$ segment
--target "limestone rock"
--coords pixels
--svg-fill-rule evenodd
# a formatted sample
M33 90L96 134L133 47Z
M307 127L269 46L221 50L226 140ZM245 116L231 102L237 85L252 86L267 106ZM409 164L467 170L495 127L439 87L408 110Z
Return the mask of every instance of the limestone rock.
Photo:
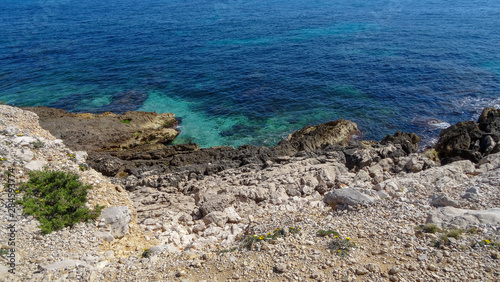
M220 227L224 227L224 224L228 221L228 217L224 212L218 211L215 211L211 212L204 217L203 220L206 225L210 225L211 223L215 223L216 225Z
M204 196L203 197L201 206L200 204L200 209L203 217L204 217L208 214L214 211L221 211L221 212L231 204L234 200L234 196L231 194L225 194L221 195L213 194L208 194Z
M103 210L100 217L106 225L111 227L111 234L115 238L121 238L125 236L128 232L128 225L132 219L132 215L130 209L126 206L119 206L117 207L113 207L107 208Z
M38 170L43 170L43 169L48 163L47 161L43 160L35 160L28 162L25 166L25 168L31 171Z
M426 223L430 223L434 224L439 227L467 229L468 227L476 225L483 224L500 225L500 208L494 208L486 210L472 210L460 209L447 206L449 207L445 207L439 208L430 214L427 219Z
M65 259L65 260L57 262L47 265L43 266L39 266L41 269L46 270L54 270L67 269L79 266L82 266L91 269L91 268L88 264L83 261L79 260Z
M352 188L346 188L342 189L337 189L330 192L326 194L323 201L331 206L334 206L338 204L354 206L360 204L367 204L375 201L374 198L359 192Z
M295 132L290 135L277 146L290 147L292 151L304 151L309 152L323 147L329 145L337 145L346 146L353 135L359 132L357 125L353 122L341 119L314 126L307 126Z
M459 204L454 200L444 193L439 193L433 195L430 200L430 204L431 206L440 207L450 206L455 207L459 207Z

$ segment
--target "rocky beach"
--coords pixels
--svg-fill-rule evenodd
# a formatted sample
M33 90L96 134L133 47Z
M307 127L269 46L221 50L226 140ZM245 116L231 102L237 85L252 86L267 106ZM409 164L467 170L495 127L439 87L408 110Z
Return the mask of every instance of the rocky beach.
M7 281L305 281L500 281L500 110L487 107L477 121L460 122L442 131L436 146L419 151L420 137L412 133L397 132L378 141L361 140L357 124L347 120L339 120L300 129L273 147L254 146L202 148L195 144L167 145L178 135L175 115L139 112L92 114L72 114L61 110L42 107L24 109L0 105L0 164L2 173L2 194L0 243L3 250L0 269L0 281ZM105 206L98 220L42 235L36 218L22 214L21 205L15 205L13 217L8 186L18 187L29 179L28 172L37 170L60 170L77 174L83 183L91 185L87 206Z

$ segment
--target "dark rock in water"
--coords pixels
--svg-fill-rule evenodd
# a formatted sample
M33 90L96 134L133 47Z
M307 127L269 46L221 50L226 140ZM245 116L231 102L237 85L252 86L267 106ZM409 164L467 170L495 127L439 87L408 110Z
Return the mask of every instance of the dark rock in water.
M359 133L357 126L354 122L346 120L341 119L314 126L307 126L295 132L290 135L276 146L278 150L288 153L289 155L301 151L305 151L307 152L322 148L329 145L336 145L347 146L352 138L353 135Z
M455 161L466 159L477 163L481 158L489 154L499 152L500 124L500 111L493 108L486 108L482 113L476 124L474 121L460 122L440 132L440 138L435 148L443 165Z
M130 90L123 92L115 93L112 97L112 102L108 105L99 108L98 111L101 112L112 111L115 113L123 113L131 111L136 111L140 105L142 105L148 97L148 93L146 91L136 90Z

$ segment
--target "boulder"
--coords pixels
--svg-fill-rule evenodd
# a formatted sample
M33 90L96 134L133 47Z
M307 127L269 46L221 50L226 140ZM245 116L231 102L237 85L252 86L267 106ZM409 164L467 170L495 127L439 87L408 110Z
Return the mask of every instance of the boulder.
M228 221L228 217L224 212L220 211L213 211L206 215L203 219L204 222L207 226L213 223L222 228L223 228L225 224Z
M467 189L463 195L461 195L461 197L469 200L477 200L481 197L480 188L478 187L471 187Z
M308 152L323 148L324 147L330 145L334 145L347 146L352 138L353 135L359 133L357 126L354 122L342 119L337 120L314 126L307 126L291 134L284 140L279 143L277 147L285 151L288 151L288 155L291 155L295 152L303 151Z
M31 171L40 170L42 170L48 163L47 161L43 160L35 160L28 162L25 166L25 168Z
M449 163L454 161L467 159L476 163L483 157L500 151L498 143L500 140L500 110L493 108L486 108L483 111L476 124L474 121L460 122L440 132L440 138L435 148L443 164Z
M208 214L214 211L222 211L230 205L235 199L234 195L230 194L208 194L203 196L201 206L200 204L200 209L203 217L204 217Z
M400 152L396 151L389 156L386 156L392 158L396 157L400 157L404 155L407 155L418 152L418 144L421 140L421 137L413 133L397 132L393 135L388 135L384 137L380 143L383 145L386 145L390 143L394 144L399 151Z
M444 193L439 193L433 195L430 200L430 204L431 206L440 207L450 206L455 207L459 207L459 204L454 200Z
M110 234L115 238L121 238L125 236L128 232L128 224L132 221L132 216L131 212L127 206L120 206L114 207L107 208L103 210L100 216L101 220L108 226L111 228Z
M374 202L375 198L371 197L356 190L352 188L346 188L342 189L337 189L330 192L326 194L323 201L334 208L337 204L355 206L359 204L368 204Z
M497 226L500 225L500 208L494 208L486 210L469 210L456 208L448 206L446 207L442 207L437 209L428 216L426 223L430 223L434 224L440 228L449 228L468 229L469 227L476 226L482 224L489 224L493 226Z

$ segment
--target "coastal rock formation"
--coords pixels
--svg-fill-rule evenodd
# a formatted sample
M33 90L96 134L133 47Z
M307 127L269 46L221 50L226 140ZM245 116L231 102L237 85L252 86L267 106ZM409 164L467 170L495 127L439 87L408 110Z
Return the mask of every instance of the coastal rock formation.
M191 164L195 161L185 157L193 151L173 155L178 165L162 166L149 160L140 160L145 165L131 167L129 176L119 178L106 178L91 168L81 170L79 164L85 161L85 154L72 151L62 142L37 126L37 117L32 113L0 105L0 166L2 170L13 168L16 183L26 180L26 166L30 160L45 160L48 168L78 173L83 181L93 186L89 196L89 205L99 204L108 207L127 206L133 217L127 234L122 239L115 239L104 222L84 223L43 236L39 232L37 219L23 215L18 209L15 239L21 246L15 249L17 266L15 275L9 274L6 262L0 262L0 281L60 281L64 280L105 281L173 281L181 279L196 281L257 280L275 281L292 280L354 281L358 279L374 281L430 280L476 280L495 281L500 275L496 245L500 243L498 215L500 204L500 153L489 154L476 164L466 159L441 166L417 152L408 154L394 143L361 142L344 147L331 145L308 152L302 151L290 156L277 154L272 148L260 149L268 158L250 154L259 147L244 147L249 162L242 162L240 158L226 160L220 156L242 156L236 148L219 148L215 151L199 149L204 157L215 161L210 164ZM422 232L426 219L454 207L434 207L431 203L437 194L445 205L454 202L462 212L448 220L440 216L442 230L435 234ZM373 199L360 204L344 202L333 207L324 202L325 195L353 193L362 198ZM450 228L457 227L471 228L469 232L444 240ZM0 228L0 245L8 245L9 229ZM0 210L0 219L7 225L10 214L4 205ZM37 140L29 143L13 142L18 134ZM1 201L7 201L7 193L0 193ZM462 225L460 217L466 217L468 225ZM1 179L5 184L8 176L3 174ZM126 165L128 160L117 157Z
M87 113L79 114L71 113L58 109L43 107L34 107L32 108L23 108L36 113L39 117L41 126L57 138L64 140L66 145L77 151L97 152L112 151L127 149L145 145L155 145L160 146L171 141L179 134L175 129L177 122L173 114L160 114L148 112L128 112L121 114L115 114L108 112L98 115Z
M331 145L347 146L353 135L360 133L355 123L347 120L341 119L314 126L307 126L291 134L284 140L279 143L277 147L282 151L286 151L286 155L292 155L297 152L302 151L308 152L320 149L326 146Z
M476 163L485 156L489 154L495 153L500 151L500 110L493 108L485 108L476 123L472 121L460 122L440 132L440 138L435 147L439 157L444 164L459 160L470 160Z

